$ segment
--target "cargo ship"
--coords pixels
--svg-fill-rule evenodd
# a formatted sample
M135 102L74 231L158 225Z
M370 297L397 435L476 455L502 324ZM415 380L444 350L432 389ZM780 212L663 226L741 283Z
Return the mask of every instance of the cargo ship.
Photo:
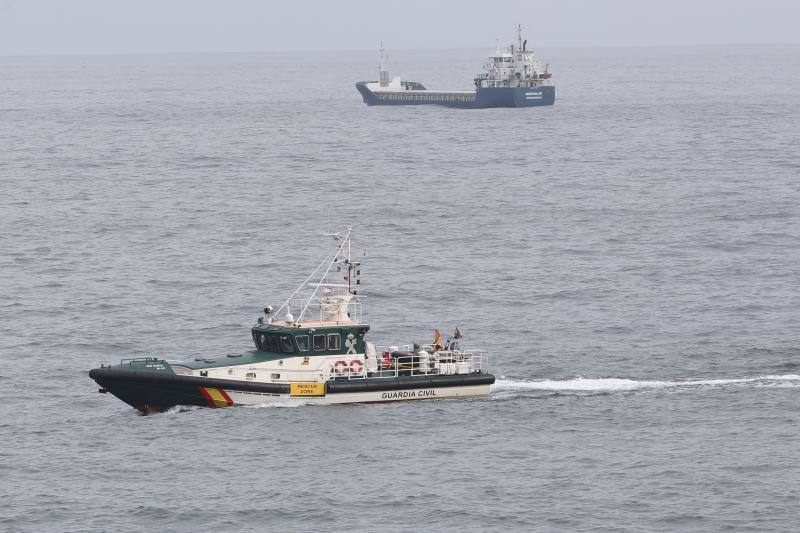
M519 25L516 45L500 46L490 53L483 72L474 78L474 90L464 91L447 91L429 90L420 82L404 81L399 77L390 78L386 65L386 56L382 44L379 53L379 79L375 81L362 81L355 84L366 105L440 105L449 107L464 108L528 107L553 105L555 101L555 85L549 67L536 58L534 51L527 48L527 40L523 40L522 29Z
M351 229L347 232L334 234L336 246L279 308L267 306L250 331L254 350L212 357L200 356L182 362L155 357L122 360L119 364L94 368L88 374L100 387L99 392L111 394L143 413L160 412L178 406L222 407L295 402L314 404L332 404L471 397L486 395L496 378L488 372L487 352L468 350L461 348L462 337L458 329L445 341L436 329L432 343L376 346L364 338L371 327L362 320L361 262L351 256Z

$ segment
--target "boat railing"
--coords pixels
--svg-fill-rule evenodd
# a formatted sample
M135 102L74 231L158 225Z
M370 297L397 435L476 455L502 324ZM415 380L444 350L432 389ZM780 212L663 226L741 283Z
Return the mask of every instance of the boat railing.
M121 359L120 365L125 365L147 371L164 371L167 367L168 363L164 360L154 356L153 357L147 356L148 357L126 358Z
M120 359L120 365L130 364L135 363L143 363L151 361L156 361L160 360L156 357L152 357L146 356L147 357L124 358Z
M331 368L326 379L345 379L349 380L395 378L406 376L432 376L483 373L488 372L488 354L484 351L443 350L432 352L422 350L416 354L402 355L394 355L388 350L378 352L377 360L367 361L367 366L354 365L337 368ZM403 352L407 353L411 350L397 350L394 354ZM411 348L411 346L398 346L395 348Z
M294 295L288 301L288 310L296 316L299 323L308 320L333 321L337 323L363 323L363 305L360 299L343 300L337 301L337 296L326 295L307 298L301 295ZM302 309L307 309L305 316L301 316ZM344 307L340 309L340 301L343 302Z

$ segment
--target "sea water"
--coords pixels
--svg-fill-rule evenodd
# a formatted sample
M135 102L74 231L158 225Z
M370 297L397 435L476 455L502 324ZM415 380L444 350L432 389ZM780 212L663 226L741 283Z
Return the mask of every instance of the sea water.
M800 47L753 47L548 49L539 51L555 74L557 103L550 108L457 110L435 107L365 107L352 84L377 75L373 52L1 58L0 72L0 529L11 531L590 531L790 530L796 528L800 498L800 290ZM265 305L278 305L330 249L327 233L351 226L362 261L362 293L372 342L430 342L436 327L447 337L457 325L466 347L487 349L497 382L488 398L319 407L297 403L277 408L175 408L161 415L143 416L111 395L100 395L87 372L102 363L152 355L177 360L250 350L249 329ZM433 89L467 89L483 61L484 50L395 52L391 71Z

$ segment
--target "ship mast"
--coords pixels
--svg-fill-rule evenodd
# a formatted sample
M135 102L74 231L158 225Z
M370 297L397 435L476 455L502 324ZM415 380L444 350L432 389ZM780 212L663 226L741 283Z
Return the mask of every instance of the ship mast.
M281 316L281 312L286 311L285 320L287 324L298 325L307 320L311 305L319 306L321 320L333 320L337 323L350 322L351 318L347 308L351 305L357 306L355 318L360 319L361 312L357 287L360 283L360 261L352 261L351 237L352 228L348 227L344 234L336 233L330 235L337 243L335 250L328 254L318 266L274 313L269 308L268 323L272 322L272 317ZM328 280L335 266L338 273L344 268L345 282ZM296 317L292 313L293 307L299 311ZM357 278L353 284L353 275Z
M383 41L380 42L379 57L379 80L380 86L384 86L388 85L389 79L388 71L385 66L385 63L387 59L383 45Z

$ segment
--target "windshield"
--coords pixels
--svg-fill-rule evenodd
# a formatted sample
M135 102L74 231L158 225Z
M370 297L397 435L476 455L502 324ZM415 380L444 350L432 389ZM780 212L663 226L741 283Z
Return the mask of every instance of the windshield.
M307 335L299 335L295 337L295 341L298 347L299 351L308 351L309 347L309 339Z
M284 353L294 353L294 347L290 337L286 336L281 336L280 341L281 339L281 348Z

